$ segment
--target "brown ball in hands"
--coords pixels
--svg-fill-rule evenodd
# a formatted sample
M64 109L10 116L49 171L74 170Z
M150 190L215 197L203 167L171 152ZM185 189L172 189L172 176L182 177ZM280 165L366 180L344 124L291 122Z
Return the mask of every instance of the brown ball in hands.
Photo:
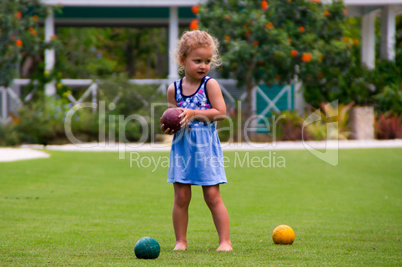
M180 108L168 108L163 114L161 120L161 124L163 124L165 129L169 128L169 129L174 131L175 132L179 131L181 127L180 120L183 119L178 116L182 113L182 109Z

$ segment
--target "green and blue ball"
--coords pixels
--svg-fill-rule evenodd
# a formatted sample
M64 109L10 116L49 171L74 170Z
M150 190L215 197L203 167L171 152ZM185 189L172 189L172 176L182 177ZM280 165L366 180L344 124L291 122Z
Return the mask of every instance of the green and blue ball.
M155 259L159 256L160 252L160 246L158 242L154 239L150 237L144 237L140 239L139 239L135 245L134 251L137 258L142 259Z

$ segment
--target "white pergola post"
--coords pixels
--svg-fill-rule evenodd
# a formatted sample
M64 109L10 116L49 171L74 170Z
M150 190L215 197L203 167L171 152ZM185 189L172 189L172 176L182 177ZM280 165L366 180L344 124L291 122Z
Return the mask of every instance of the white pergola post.
M395 11L396 7L391 5L387 5L382 8L381 15L381 43L380 54L381 58L389 60L394 62L395 56L395 30L396 26L395 21Z
M179 32L178 15L178 7L170 7L169 28L169 52L170 50L169 57L169 72L168 79L171 80L176 80L179 78L178 73L178 68L175 57L174 56L175 53L171 53L176 50L176 44L178 37Z
M362 20L362 35L361 60L363 65L370 69L374 69L375 65L375 14L376 13L373 12L363 15Z
M50 41L52 37L55 33L54 18L54 14L52 9L47 15L47 16L45 20L45 41ZM45 71L51 72L53 70L55 63L55 50L53 49L46 49L45 52ZM51 82L45 85L45 94L49 96L55 95L56 91L55 82Z

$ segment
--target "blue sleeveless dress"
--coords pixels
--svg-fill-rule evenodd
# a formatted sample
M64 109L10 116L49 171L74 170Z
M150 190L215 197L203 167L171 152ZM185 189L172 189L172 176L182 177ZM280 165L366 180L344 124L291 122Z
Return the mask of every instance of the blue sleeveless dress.
M187 126L174 135L171 148L169 169L167 182L207 186L226 183L227 182L224 168L223 155L216 127L216 122L204 122L196 120L192 120ZM183 95L182 90L182 79L174 82L177 107L199 110L206 110L212 108L206 92L206 86L210 77L206 76L202 80L199 87L194 94L187 96Z

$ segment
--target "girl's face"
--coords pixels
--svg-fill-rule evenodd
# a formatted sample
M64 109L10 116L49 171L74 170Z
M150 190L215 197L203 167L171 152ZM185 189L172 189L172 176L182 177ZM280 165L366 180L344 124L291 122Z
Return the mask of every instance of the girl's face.
M213 53L212 48L199 47L191 51L185 59L180 62L184 66L186 77L190 79L196 80L200 80L207 75L210 69L211 64L212 54Z

